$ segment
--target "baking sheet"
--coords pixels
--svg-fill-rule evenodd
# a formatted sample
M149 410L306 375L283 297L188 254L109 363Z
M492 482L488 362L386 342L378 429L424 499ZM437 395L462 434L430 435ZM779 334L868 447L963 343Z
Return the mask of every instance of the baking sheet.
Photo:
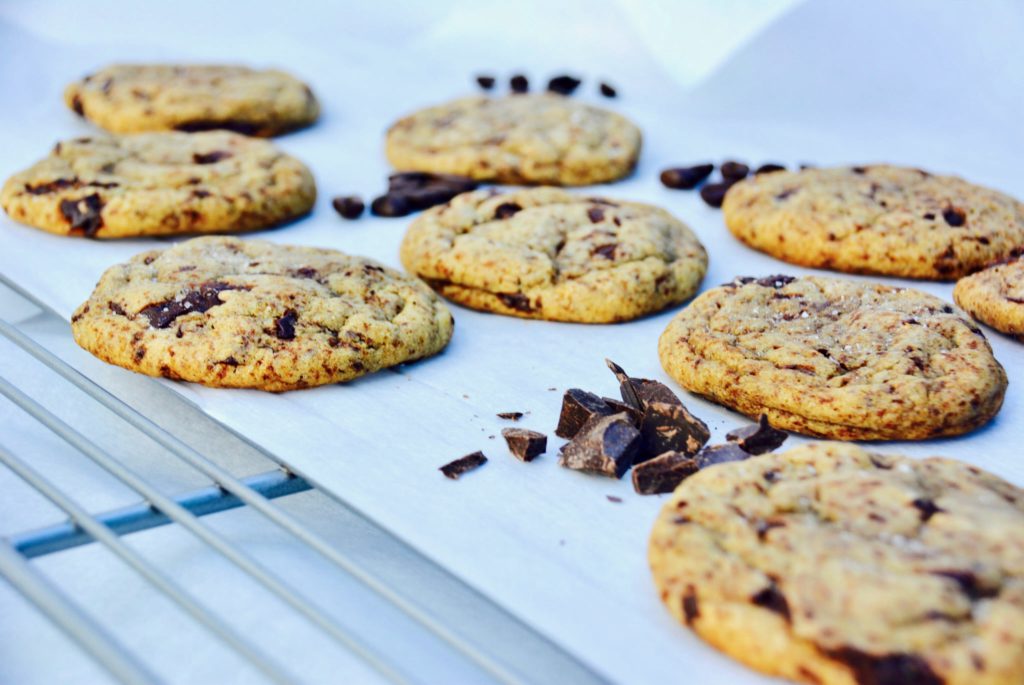
M407 219L341 221L328 206L331 195L359 193L368 199L386 185L381 135L392 119L412 109L470 92L473 73L525 71L536 85L566 69L587 77L580 96L630 115L645 131L645 149L636 174L621 184L585 191L664 205L691 225L710 251L709 288L741 274L808 273L745 248L729 237L718 212L704 206L695 193L664 190L656 180L661 167L705 159L829 163L892 161L948 172L1024 197L1024 174L1020 169L1022 92L1024 9L1008 1L975 6L913 2L813 2L791 8L722 61L707 58L708 41L672 45L663 26L688 26L708 18L685 4L661 3L657 32L639 3L541 3L518 3L516 10L465 3L397 3L375 7L258 3L240 16L236 7L189 1L126 12L115 2L98 2L85 12L57 2L0 6L0 150L0 174L7 175L37 160L58 138L95 133L60 104L63 84L112 59L223 60L284 66L309 80L323 103L324 117L314 128L278 139L279 145L311 164L321 193L314 215L288 227L252 236L279 242L328 246L370 256L394 266ZM554 463L559 440L551 434L549 454L525 465L506 455L496 411L529 411L519 425L551 433L563 390L573 386L613 395L617 387L602 359L613 358L634 375L668 380L657 361L656 340L673 312L610 327L525 321L453 308L458 326L449 349L434 359L337 386L278 395L169 384L207 412L275 453L535 626L611 680L636 683L666 681L761 683L767 680L719 655L672 621L656 599L645 563L646 536L662 498L634 496L630 484L566 471ZM92 242L46 235L0 217L0 270L66 316L85 298L103 269L153 245L153 241ZM1004 408L993 424L964 438L880 447L915 455L943 454L968 460L1020 484L1024 476L1016 445L1024 409L1016 380L1024 370L1020 344L992 332L988 338L1012 379ZM480 448L492 462L455 483L440 477L438 465ZM708 421L716 441L743 420L698 398L686 398L691 410ZM121 373L79 351L73 362L85 372L113 383ZM605 102L592 94L599 77L619 86L622 98ZM952 285L920 283L916 286L950 300ZM737 19L737 33L754 30Z

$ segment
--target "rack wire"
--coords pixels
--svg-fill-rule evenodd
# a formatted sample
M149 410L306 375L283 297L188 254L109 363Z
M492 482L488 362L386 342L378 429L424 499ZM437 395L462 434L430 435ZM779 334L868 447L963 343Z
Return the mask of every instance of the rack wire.
M110 511L92 514L77 502L74 492L66 492L0 441L0 462L64 513L67 519L40 529L22 532L0 539L0 575L117 680L124 683L161 683L165 678L151 670L144 657L131 651L71 596L35 568L31 560L90 544L100 544L148 582L154 593L168 599L270 681L284 684L299 681L289 668L177 583L159 566L125 543L121 537L166 525L180 526L330 638L335 647L357 657L388 682L420 683L422 676L401 665L387 647L371 644L357 632L337 621L328 611L204 521L204 517L245 506L291 537L293 543L316 552L338 572L356 580L366 591L381 598L474 665L489 683L603 683L604 679L565 650L410 547L337 496L296 471L277 456L231 432L155 380L147 379L147 392L160 393L161 403L213 425L215 430L241 442L274 466L265 471L240 478L178 437L173 426L165 427L82 373L24 331L28 323L14 324L0 317L0 335L117 420L154 442L175 458L209 479L209 486L170 496L20 388L0 376L0 395L142 498L140 502ZM346 516L361 518L386 548L400 552L404 561L422 565L425 576L445 586L435 599L419 593L416 600L392 585L348 550L331 543L274 501L280 498L312 491L325 497ZM39 310L33 318L55 324L61 317L18 286L0 276L1 284ZM474 609L471 623L462 612L449 611L442 600L454 589Z

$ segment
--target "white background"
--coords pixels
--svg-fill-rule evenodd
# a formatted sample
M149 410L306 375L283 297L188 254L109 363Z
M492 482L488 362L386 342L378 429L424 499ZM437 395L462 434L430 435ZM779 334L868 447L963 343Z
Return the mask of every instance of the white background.
M43 156L57 139L96 132L62 107L63 84L112 60L230 61L287 68L310 81L323 105L323 118L314 128L279 139L279 144L311 165L321 194L313 217L255 238L334 247L398 265L397 250L407 219L342 221L329 209L331 195L358 193L368 199L383 189L387 172L381 138L390 121L411 110L473 91L473 74L525 72L535 87L566 71L586 77L579 96L614 108L637 120L646 138L637 174L600 192L664 205L691 225L710 251L707 288L742 274L807 273L740 246L696 194L663 189L656 176L664 166L729 159L820 164L890 161L952 173L1023 197L1024 6L1011 2L772 2L669 3L586 2L305 4L259 2L223 4L185 0L168 4L27 2L0 5L0 170L4 177ZM635 375L667 380L656 357L657 337L674 312L611 327L524 321L453 308L457 323L454 341L441 357L347 384L280 395L169 384L215 417L259 442L529 622L608 678L620 682L704 682L761 683L764 679L716 654L672 621L656 599L646 566L646 537L661 498L634 496L629 483L576 474L556 467L554 435L547 455L526 466L507 456L495 411L529 411L520 425L550 432L556 423L561 391L574 386L612 395L617 387L602 361L609 356ZM0 270L66 316L87 296L104 268L152 245L152 241L95 242L47 235L0 217ZM1012 382L1002 412L990 426L959 439L879 447L915 455L942 454L974 462L1020 484L1024 481L1018 446L1024 410L1018 382L1024 363L1018 343L992 332L989 337ZM0 608L0 682L99 678L87 661L63 650L58 660L30 649L39 619L12 600ZM89 576L90 588L127 604L115 620L140 624L139 640L151 637L127 596L105 588L87 558L47 561L57 577ZM50 445L6 403L0 411L4 444L45 460ZM0 497L0 533L54 521L54 510ZM203 676L206 650L189 646L190 659L175 658L171 639L151 653L183 682ZM355 664L324 664L315 647L306 644L307 679L368 680ZM457 483L441 478L436 466L480 448L492 462ZM708 421L716 441L743 420L719 407L688 397L690 409ZM72 363L115 389L130 375L69 348ZM218 576L197 558L164 559L177 573L198 573L214 595ZM43 396L32 367L0 361L0 372ZM430 657L424 650L426 680L469 678ZM609 102L594 95L599 77L616 84L622 97ZM952 285L923 283L918 286L950 300ZM89 502L99 509L121 501L113 496Z

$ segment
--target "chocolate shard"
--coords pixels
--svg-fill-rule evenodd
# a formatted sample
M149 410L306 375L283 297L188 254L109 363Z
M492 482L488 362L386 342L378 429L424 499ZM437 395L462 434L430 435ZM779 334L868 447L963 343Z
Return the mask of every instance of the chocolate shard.
M707 446L702 449L696 454L695 458L698 464L699 468L703 469L717 464L736 461L741 461L749 458L751 454L742 449L736 443L730 442L725 444Z
M517 421L524 415L523 412L515 411L509 412L500 412L496 414L498 417L506 420Z
M714 165L709 163L686 167L681 167L669 168L662 171L659 178L662 184L668 188L688 190L692 189L708 178L714 169Z
M847 665L850 669L858 685L944 685L943 679L938 676L924 658L915 654L893 653L874 655L852 647L823 650L829 657Z
M755 175L759 175L769 173L773 173L779 171L786 171L786 166L776 163L764 163L754 171Z
M203 312L223 303L220 297L220 293L227 290L235 290L241 288L221 282L207 282L200 285L196 288L185 293L182 297L150 305L137 312L148 319L152 327L160 329L167 328L180 316L195 312Z
M499 205L495 208L494 218L498 220L503 220L515 215L517 213L522 210L522 207L516 203L507 202Z
M229 158L233 156L232 152L220 150L215 150L208 153L193 153L193 162L198 165L212 164Z
M599 91L604 97L613 98L617 97L617 90L611 85L605 82L601 82L599 85Z
M298 313L293 309L287 309L284 314L275 320L275 328L274 333L277 338L283 340L291 340L295 338L295 325L298 319Z
M684 480L699 470L696 460L692 457L675 451L669 451L634 466L632 476L633 485L636 492L642 495L658 494L672 492Z
M462 457L440 467L439 469L446 478L456 480L466 473L480 467L488 461L486 457L480 450Z
M639 428L642 418L642 412L630 405L618 399L602 397L602 401L610 407L613 413L625 413L629 416L631 421Z
M346 219L351 220L355 219L362 215L365 209L365 204L359 196L339 196L332 199L332 206L339 215Z
M519 428L503 428L501 433L505 440L511 453L520 461L529 462L546 451L547 443L547 436L540 432Z
M751 597L751 602L755 605L776 613L780 615L787 623L791 622L791 614L789 606L785 596L780 590L774 582L773 582Z
M623 413L596 417L587 422L572 441L565 446L559 459L559 464L566 468L619 478L629 469L639 448L640 434L627 415Z
M721 165L720 170L723 179L730 181L742 180L748 176L750 172L750 167L746 164L734 161L726 161Z
M578 388L573 388L565 391L558 425L554 431L557 436L569 439L574 438L588 421L595 416L607 416L614 413L613 409L606 404L601 398L594 394Z
M547 90L556 93L563 95L571 95L581 83L581 79L568 75L561 75L553 78L548 82Z
M492 90L495 84L496 78L490 75L485 75L481 74L476 77L476 82L482 89L487 90Z
M62 214L68 221L71 230L82 230L87 237L94 237L103 225L101 211L104 203L98 194L94 193L78 199L61 200L60 209Z
M606 358L606 364L620 382L620 392L625 402L639 411L643 412L644 404L639 397L635 388L634 381L620 366Z
M788 436L785 432L775 429L770 425L766 414L761 414L758 423L731 431L726 435L726 439L735 443L745 451L752 455L758 455L773 451L783 444Z
M710 438L710 431L704 422L690 413L681 403L672 403L656 401L646 403L640 427L641 437L641 446L635 462L639 463L648 460L669 451L679 452L689 456L697 454Z
M476 181L468 177L451 174L438 174L426 172L398 172L389 176L389 185L387 196L402 198L411 210L421 210L446 203L459 194L477 189L478 185Z

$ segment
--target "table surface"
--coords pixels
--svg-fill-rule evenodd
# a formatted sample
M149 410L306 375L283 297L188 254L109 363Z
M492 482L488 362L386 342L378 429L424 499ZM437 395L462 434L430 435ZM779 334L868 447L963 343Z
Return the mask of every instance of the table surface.
M321 193L312 217L255 238L343 249L398 266L397 249L408 219L339 220L328 205L335 194L379 194L388 174L381 138L390 121L413 109L471 92L473 74L525 72L538 84L565 70L586 77L579 97L623 112L642 126L646 145L636 174L618 184L584 191L661 204L691 225L710 252L706 289L742 274L809 273L745 248L725 231L720 213L703 205L695 193L664 190L656 180L660 168L704 160L828 164L888 161L952 173L1024 197L1021 125L1024 10L1008 0L977 6L948 4L941 13L924 1L726 3L517 3L516 11L466 2L390 3L374 7L256 3L239 16L235 7L187 0L125 12L120 3L99 1L86 12L67 2L0 5L0 93L0 176L10 174L44 155L56 140L95 132L62 107L63 84L109 61L227 61L284 67L309 80L324 106L320 123L276 142L312 166ZM528 466L507 456L497 411L528 411L519 425L551 433L564 389L575 386L611 395L617 387L603 360L610 357L635 375L671 382L659 366L655 343L674 311L611 327L526 321L453 308L458 327L448 350L434 359L340 385L278 395L165 383L215 418L265 447L520 617L612 681L627 683L670 681L760 683L769 681L721 656L679 627L659 604L646 564L646 535L663 498L635 496L629 484L560 469L553 457L561 441L551 436L549 453ZM47 235L1 217L0 271L66 317L86 297L103 269L153 245L152 241L95 242ZM991 424L967 437L878 447L917 456L940 454L962 458L1022 485L1024 472L1016 447L1024 410L1017 379L1024 371L1021 345L993 332L988 337L1012 379L1003 410ZM26 643L24 631L48 629L7 591L0 605L0 682L93 681L102 677L87 661L68 654L56 661ZM0 408L5 445L60 464L60 449L4 403ZM168 641L165 626L141 626L140 637L171 643L152 650L187 682L214 653L189 643L189 665L173 661L185 638ZM74 576L105 597L103 563L85 551L47 560L47 571L67 580ZM27 498L0 501L0 535L54 521L55 511ZM115 392L136 380L66 343L53 336L68 361ZM174 552L173 531L148 544L176 571L201 573L211 587L218 585L218 568ZM708 421L715 441L744 420L697 397L684 397L693 412ZM457 483L440 477L437 466L479 448L492 460ZM352 682L373 682L358 664L311 657L310 681L346 674ZM0 362L0 374L31 388L39 369ZM88 501L95 510L124 502L124 491L101 491ZM604 101L594 93L599 78L617 85L621 98ZM64 416L102 433L104 426L65 404ZM457 673L453 664L427 659L424 675ZM93 484L68 461L69 487L86 489ZM951 300L951 284L915 283L915 287ZM130 599L112 619L131 623ZM287 556L286 542L267 539L266 545ZM244 538L245 521L229 531Z

